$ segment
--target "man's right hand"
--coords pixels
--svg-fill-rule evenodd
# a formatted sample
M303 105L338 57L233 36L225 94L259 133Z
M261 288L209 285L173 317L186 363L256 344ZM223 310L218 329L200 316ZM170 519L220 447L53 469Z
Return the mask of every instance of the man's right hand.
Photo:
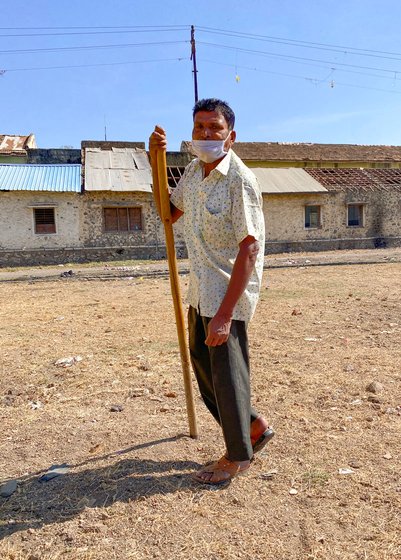
M152 157L158 149L166 150L167 146L166 132L163 128L158 125L156 125L154 130L151 135L149 139L149 151Z
M156 125L154 130L150 136L149 141L149 150L151 162L154 169L158 167L154 167L157 163L157 150L166 150L167 145L166 132L160 125ZM155 177L154 175L153 191L156 205L159 216L161 217L160 196L158 178L157 179L157 172ZM183 212L171 204L171 221L173 223L179 219Z

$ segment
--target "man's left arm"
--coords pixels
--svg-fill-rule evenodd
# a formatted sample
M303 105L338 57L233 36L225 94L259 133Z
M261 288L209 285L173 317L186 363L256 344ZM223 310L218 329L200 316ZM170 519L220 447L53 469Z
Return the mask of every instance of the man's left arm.
M238 301L246 289L254 268L259 250L259 244L255 237L248 235L239 243L239 251L235 260L231 276L226 293L216 314L209 323L208 328L208 335L204 343L209 346L218 346L226 342L229 336L234 309Z

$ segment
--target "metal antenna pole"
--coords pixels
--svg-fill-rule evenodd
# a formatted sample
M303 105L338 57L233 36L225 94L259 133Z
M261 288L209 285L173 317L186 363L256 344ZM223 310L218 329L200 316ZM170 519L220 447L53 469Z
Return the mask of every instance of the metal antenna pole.
M197 76L196 55L195 34L195 30L193 25L191 25L191 56L190 60L194 61L193 62L194 87L195 99L195 104L198 100L198 91Z

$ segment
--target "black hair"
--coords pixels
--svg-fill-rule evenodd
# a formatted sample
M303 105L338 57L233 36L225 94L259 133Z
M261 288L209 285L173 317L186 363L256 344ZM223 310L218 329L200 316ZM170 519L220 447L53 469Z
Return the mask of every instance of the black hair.
M221 114L225 119L227 123L230 130L234 130L235 120L235 115L228 103L222 100L215 98L208 98L197 101L193 108L193 120L196 114L201 111L206 111L210 112L215 111Z

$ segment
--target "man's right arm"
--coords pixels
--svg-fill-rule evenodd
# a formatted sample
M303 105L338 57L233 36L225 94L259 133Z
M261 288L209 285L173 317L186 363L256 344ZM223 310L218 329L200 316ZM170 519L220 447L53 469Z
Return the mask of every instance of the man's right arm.
M172 223L175 223L184 213L184 212L180 210L170 202L170 206L171 212Z
M166 150L167 144L166 133L163 128L158 125L157 124L149 139L149 150L151 163L155 165L157 158L157 151L160 149ZM160 192L159 184L157 174L153 179L153 193L155 202L159 217L161 217ZM184 213L171 203L170 204L172 223L176 222Z

